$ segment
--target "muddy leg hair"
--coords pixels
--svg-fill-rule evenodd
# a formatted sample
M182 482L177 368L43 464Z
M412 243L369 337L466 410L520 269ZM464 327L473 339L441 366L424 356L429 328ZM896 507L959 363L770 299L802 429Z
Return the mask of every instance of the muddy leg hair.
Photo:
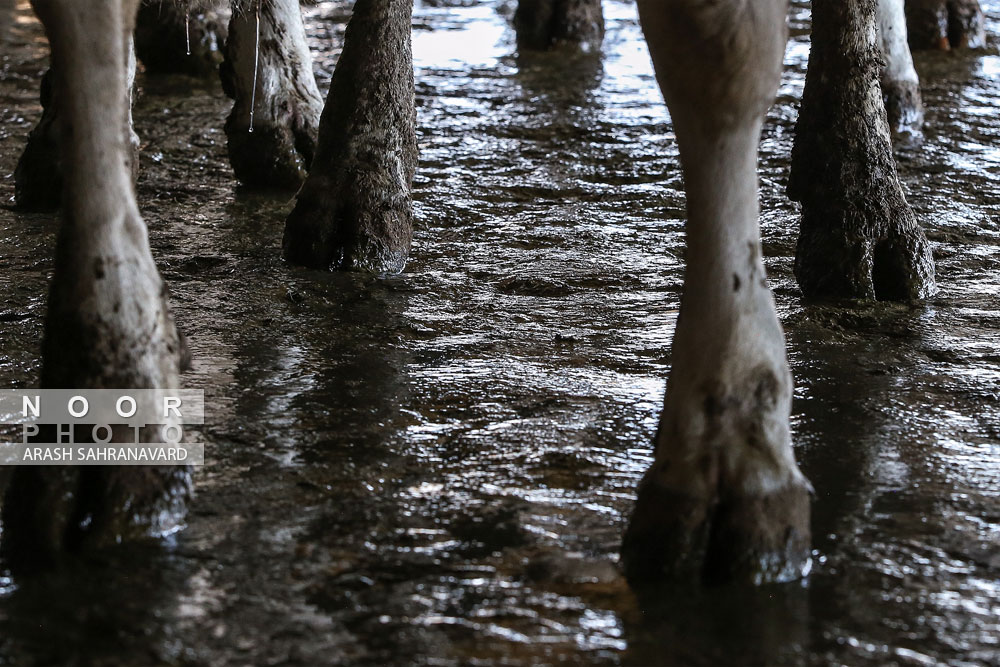
M640 484L636 506L623 541L622 554L627 576L633 581L650 578L764 582L794 579L807 572L810 552L809 485L798 469L791 448L789 421L791 385L783 335L765 276L759 236L756 160L762 122L777 90L786 38L785 15L788 0L701 2L697 0L639 0L640 18L678 140L687 196L687 261L682 305L673 344L673 362L655 446L655 461Z
M61 136L65 168L65 212L57 243L55 270L50 289L42 352L43 363L41 383L44 388L177 388L180 344L166 301L166 289L152 260L145 226L136 207L130 170L130 132L127 126L127 45L136 3L118 0L85 4L75 0L35 0L33 4L45 27L52 49L55 94L65 119ZM51 562L67 551L114 544L119 540L171 529L190 484L186 467L117 467L19 467L14 471L3 505L3 550L13 567L31 567Z

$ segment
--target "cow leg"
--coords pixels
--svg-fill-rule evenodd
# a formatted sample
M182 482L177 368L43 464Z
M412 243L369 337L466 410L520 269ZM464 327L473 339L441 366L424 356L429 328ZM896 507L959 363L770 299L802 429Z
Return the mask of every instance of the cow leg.
M907 33L904 9L904 0L878 0L877 13L881 47L884 63L881 74L881 86L890 128L895 135L919 136L923 120L923 109L918 77L914 67L907 40Z
M143 0L138 11L135 34L137 56L148 72L161 74L178 73L204 77L216 75L222 56L222 46L225 40L228 17L225 11L202 7L191 0Z
M909 44L913 50L931 50L935 49L948 50L950 46L948 39L948 19L947 0L905 0L905 11L907 22Z
M57 242L55 270L50 289L42 350L43 363L41 381L42 388L177 388L181 346L166 301L166 289L152 260L145 227L136 206L130 169L130 132L127 127L127 48L136 4L131 0L84 3L74 0L33 0L33 4L46 29L52 51L55 94L62 114L61 151L65 168L64 217ZM3 503L4 553L15 568L43 565L66 551L112 544L122 539L169 529L188 490L189 476L186 467L16 467Z
M61 115L59 102L53 83L54 75L51 67L43 76L41 85L40 98L43 110L38 124L32 130L14 171L15 183L15 204L21 211L49 211L57 209L61 205L63 192L63 177L62 142L60 137ZM138 174L139 137L134 131L131 112L132 107L136 66L132 40L129 36L127 43L126 89L128 110L127 121L129 144L129 170L134 181Z
M875 0L814 0L812 47L792 158L792 169L788 189L790 197L802 203L801 224L794 272L806 297L906 300L926 297L935 291L933 260L928 242L905 199L897 175L885 109L880 88Z
M403 269L412 239L412 210L411 187L417 159L414 94L410 33L412 0L357 0L321 119L317 153L307 179L299 193L295 207L286 223L283 242L285 258L294 263L321 269L351 269L378 272L395 272Z
M948 0L948 41L952 48L986 48L985 19L978 0Z
M253 0L241 8L234 4L225 51L225 60L220 70L224 91L235 103L225 125L230 160L236 176L244 185L255 188L296 189L303 183L315 153L318 123L322 109L322 99L315 81L298 0Z
M604 34L604 24L601 0L519 0L514 19L514 25L517 36L518 46L523 49L543 50L562 45L575 45L585 51L596 51L600 49Z
M947 50L951 48L982 48L986 46L984 16L978 0L906 0L905 7L910 46L915 50L929 50L934 49Z
M15 203L18 209L29 211L47 211L57 209L61 203L63 170L60 153L60 131L59 104L54 98L52 69L48 69L42 77L40 91L42 114L38 123L28 135L27 142L14 171L15 187Z
M761 126L778 86L786 37L787 0L724 1L680 0L639 0L640 18L678 141L687 196L687 249L684 293L673 344L671 373L656 441L655 461L640 484L637 503L623 542L622 554L628 578L701 576L710 580L781 581L802 576L809 566L809 484L797 468L791 448L789 420L792 381L786 359L783 334L765 276L759 233L756 165Z

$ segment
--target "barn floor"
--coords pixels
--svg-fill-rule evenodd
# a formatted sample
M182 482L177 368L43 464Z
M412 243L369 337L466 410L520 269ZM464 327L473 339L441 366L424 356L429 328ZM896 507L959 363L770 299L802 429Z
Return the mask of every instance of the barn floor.
M608 32L602 57L515 57L509 2L417 1L414 22L420 161L415 187L416 241L405 274L385 279L309 272L284 265L278 251L289 196L248 194L236 187L227 164L222 124L229 105L216 81L143 77L135 116L143 152L138 194L157 258L196 360L184 383L207 392L206 467L198 471L186 529L157 546L137 546L40 580L13 581L0 570L0 665L635 664L998 664L1000 657L1000 62L994 38L989 52L918 55L928 116L925 144L900 152L904 189L935 246L940 294L923 305L804 305L791 272L798 218L783 189L808 50L808 3L795 1L785 79L765 131L761 164L764 249L789 343L796 388L793 423L798 461L814 485L814 573L800 584L752 590L629 591L617 573L617 548L638 479L650 461L682 281L684 201L670 121L658 95L631 1L605 0ZM37 381L38 354L57 218L0 210L0 387L28 387ZM13 23L0 37L0 201L10 203L16 159L39 110L36 85L46 62L45 41L24 0L0 0ZM348 3L335 0L308 9L318 77L325 92L341 42ZM989 0L989 32L1000 36L1000 1Z

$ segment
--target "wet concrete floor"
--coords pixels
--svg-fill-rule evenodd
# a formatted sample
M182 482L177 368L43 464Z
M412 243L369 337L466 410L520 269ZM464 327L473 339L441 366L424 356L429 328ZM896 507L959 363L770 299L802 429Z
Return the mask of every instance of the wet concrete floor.
M42 579L18 581L0 573L0 665L633 664L997 664L1000 659L1000 61L1000 2L986 2L992 46L986 51L917 55L927 110L926 142L899 154L904 190L933 242L940 294L920 306L804 304L791 273L798 214L783 192L808 51L808 3L794 2L785 78L764 132L761 166L764 247L796 381L793 423L798 461L814 485L814 573L802 583L751 590L628 590L617 572L617 549L638 480L648 463L667 372L682 280L684 201L672 127L658 94L632 2L605 0L608 33L602 53L589 57L517 56L510 24L513 2L418 1L413 19L420 161L415 188L416 239L404 274L387 278L317 273L284 265L278 251L288 195L244 193L227 165L222 124L229 105L216 81L142 77L135 124L143 143L138 199L181 326L190 340L195 362L184 383L206 391L209 416L202 432L210 464L198 471L186 529L157 545L136 545ZM0 387L36 384L45 297L58 219L2 208L0 217ZM36 86L46 63L46 43L24 0L3 0L0 10L10 20L0 38L0 200L10 203L15 161L39 110ZM350 4L335 0L306 11L318 77L325 92L339 51Z

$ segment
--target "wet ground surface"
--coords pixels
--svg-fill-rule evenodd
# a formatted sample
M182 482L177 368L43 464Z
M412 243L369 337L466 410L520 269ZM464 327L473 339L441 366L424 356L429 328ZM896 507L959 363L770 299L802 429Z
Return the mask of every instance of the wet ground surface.
M207 466L199 471L186 529L160 545L138 545L42 579L0 579L0 664L144 665L812 663L997 664L1000 658L1000 59L995 51L919 55L928 122L924 146L900 154L905 190L934 244L941 293L921 306L870 304L838 307L803 304L791 273L797 212L782 193L807 54L808 5L795 3L784 84L765 131L761 167L764 248L789 346L796 387L793 423L798 461L814 485L814 573L803 583L752 590L630 591L617 574L617 547L649 449L662 398L682 278L684 205L672 127L658 95L631 2L605 0L609 34L599 57L517 57L509 24L511 4L418 1L414 21L420 161L415 190L416 240L405 274L381 279L300 271L281 262L278 246L289 197L241 193L226 163L222 123L229 106L216 82L144 78L135 118L144 150L138 194L157 258L195 357L184 383L207 392ZM23 387L37 382L38 350L57 218L0 211L0 386ZM13 196L12 168L37 113L37 80L45 65L45 41L22 0L0 0L0 57L0 199ZM317 70L324 92L342 40L345 2L323 2L308 11ZM1000 35L1000 3L991 1L989 31Z

